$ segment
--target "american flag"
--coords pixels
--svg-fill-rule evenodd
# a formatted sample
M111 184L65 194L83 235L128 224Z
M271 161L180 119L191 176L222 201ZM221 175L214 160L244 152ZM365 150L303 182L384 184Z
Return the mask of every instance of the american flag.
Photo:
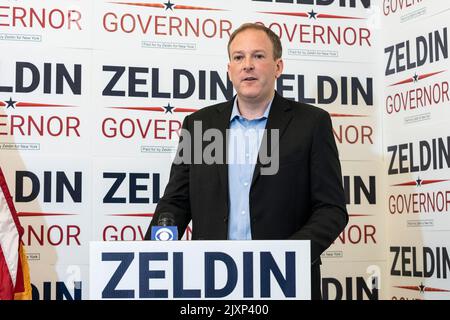
M20 224L16 211L1 168L0 169L0 300L25 299L31 299L31 287L27 260L21 239L23 233L23 229Z

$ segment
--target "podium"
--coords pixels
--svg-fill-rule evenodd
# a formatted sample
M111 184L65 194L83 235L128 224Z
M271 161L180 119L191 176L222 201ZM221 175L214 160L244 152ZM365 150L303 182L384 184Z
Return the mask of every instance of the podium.
M309 300L311 296L311 288L310 241L300 240L204 241L134 241L112 242L90 242L89 293L90 299L133 299L228 300Z

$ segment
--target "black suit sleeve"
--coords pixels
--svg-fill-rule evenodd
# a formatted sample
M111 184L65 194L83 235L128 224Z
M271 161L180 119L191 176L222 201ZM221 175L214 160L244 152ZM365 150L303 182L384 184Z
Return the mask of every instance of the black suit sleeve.
M162 198L158 202L154 215L144 238L146 240L150 240L151 234L151 227L157 224L159 218L159 214L163 212L169 212L173 214L175 218L175 223L177 226L180 240L184 232L191 219L189 191L190 165L181 159L187 159L191 160L190 153L191 155L190 143L183 144L184 139L188 139L185 143L191 139L185 135L189 133L189 115L184 120L177 150L174 162L172 163L169 180ZM185 153L188 152L189 157L182 157L187 154Z
M321 111L318 116L313 132L309 162L310 184L310 199L312 211L309 219L305 225L290 238L294 239L311 240L311 259L313 263L319 260L321 253L328 248L344 229L348 221L348 214L346 208L345 197L342 182L342 176L341 169L337 147L333 136L331 118L327 112Z

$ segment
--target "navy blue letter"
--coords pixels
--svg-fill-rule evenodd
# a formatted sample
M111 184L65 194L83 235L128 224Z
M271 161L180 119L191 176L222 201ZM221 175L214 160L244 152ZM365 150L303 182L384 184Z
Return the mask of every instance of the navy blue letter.
M198 289L183 289L183 252L174 252L173 255L173 292L174 298L200 298L202 292Z
M134 259L134 253L122 252L124 253L102 253L102 261L119 261L121 262L102 292L102 298L134 298L134 290L115 290L118 284L131 264Z
M221 252L210 252L205 254L205 298L221 298L226 296L230 294L234 289L236 285L237 281L238 274L237 267L233 260L233 258L226 254ZM222 289L215 289L215 261L222 261L225 265L227 269L228 273L227 281L225 285Z
M296 282L296 276L295 269L296 265L295 260L295 252L286 252L285 255L286 264L285 262L286 269L285 271L286 277L284 278L273 257L270 252L261 252L260 263L261 264L260 268L261 272L260 276L261 288L261 297L267 297L267 298L271 296L270 273L272 272L281 288L285 297L295 297L296 290L295 286Z
M168 290L150 290L149 285L149 279L165 279L165 272L161 270L153 271L149 270L149 260L168 261L168 256L167 252L161 252L157 253L140 253L139 256L139 298L168 298Z

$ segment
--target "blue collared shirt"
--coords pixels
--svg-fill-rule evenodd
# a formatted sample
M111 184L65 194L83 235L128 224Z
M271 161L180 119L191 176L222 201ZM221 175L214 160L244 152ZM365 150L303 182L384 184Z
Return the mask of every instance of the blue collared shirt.
M228 165L229 199L230 206L229 210L228 227L228 239L233 240L252 240L251 232L250 215L249 195L254 169L256 163L259 150L272 102L270 102L261 118L250 120L245 119L239 112L236 96L234 100L233 110L230 119L230 127L228 145L227 161Z

